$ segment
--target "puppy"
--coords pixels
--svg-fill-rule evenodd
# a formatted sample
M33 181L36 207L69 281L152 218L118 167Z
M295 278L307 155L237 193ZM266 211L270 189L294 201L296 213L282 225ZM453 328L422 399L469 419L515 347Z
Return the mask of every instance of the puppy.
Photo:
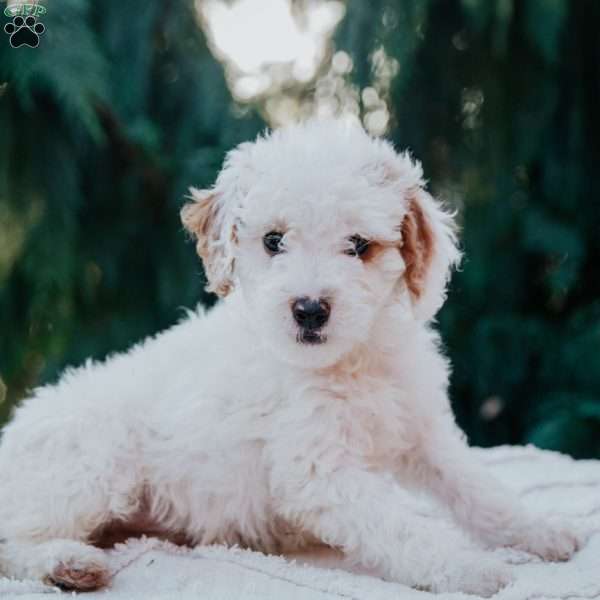
M550 560L567 560L578 546L577 534L527 510L477 463L453 420L447 396L449 366L431 322L443 302L450 269L460 261L453 219L426 190L420 165L384 141L370 138L359 126L335 121L315 121L278 130L230 152L212 190L191 190L191 200L182 210L183 225L195 237L211 290L224 299L206 315L200 309L169 330L103 362L68 370L56 384L37 389L17 410L4 432L0 448L0 569L10 577L37 578L73 590L95 589L110 582L104 551L94 546L114 527L180 537L192 544L238 544L268 552L288 551L316 541L341 549L351 561L376 570L384 578L438 592L460 591L490 596L511 580L509 568L476 546L513 546ZM424 490L436 497L469 536L452 537L435 521L415 509L414 490Z

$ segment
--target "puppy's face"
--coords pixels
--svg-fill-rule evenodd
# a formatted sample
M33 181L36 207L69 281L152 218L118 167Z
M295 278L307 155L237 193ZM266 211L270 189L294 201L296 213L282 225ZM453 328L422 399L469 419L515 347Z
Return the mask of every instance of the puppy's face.
M449 264L458 258L449 218L422 188L421 171L406 155L398 156L388 144L369 138L361 129L334 122L318 122L286 129L230 153L213 191L192 191L193 202L183 209L183 223L198 238L198 250L204 261L210 288L224 296L235 287L243 300L244 318L263 342L284 360L315 368L330 366L357 346L368 344L377 322L390 305L404 305L408 318L430 318L442 301Z
M398 249L400 216L397 205L386 207L379 189L367 182L340 180L335 174L328 176L308 177L304 183L300 180L263 202L258 197L241 211L237 229L236 275L251 319L260 335L272 349L289 360L313 366L330 364L357 344L366 343L376 315L389 300L405 268L402 256ZM266 185L265 193L273 187L264 180L260 186ZM373 208L379 199L381 204L378 210Z

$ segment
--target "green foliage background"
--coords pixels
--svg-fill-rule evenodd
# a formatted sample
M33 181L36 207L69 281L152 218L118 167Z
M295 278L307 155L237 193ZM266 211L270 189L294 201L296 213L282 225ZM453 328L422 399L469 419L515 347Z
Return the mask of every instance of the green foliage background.
M459 204L466 258L439 319L454 369L451 395L459 421L474 444L531 443L581 456L600 457L600 109L600 3L590 0L350 0L333 43L352 57L354 67L347 79L361 89L374 84L373 52L380 48L400 66L387 91L393 141L422 159L433 190ZM177 219L187 185L210 185L227 149L265 128L258 109L236 106L227 89L222 66L212 57L189 1L147 0L142 11L127 1L53 0L43 20L47 28L39 49L11 49L6 36L0 40L0 374L7 391L0 422L30 387L53 378L63 367L91 357L100 358L176 321L183 307L214 300L203 292L200 267Z

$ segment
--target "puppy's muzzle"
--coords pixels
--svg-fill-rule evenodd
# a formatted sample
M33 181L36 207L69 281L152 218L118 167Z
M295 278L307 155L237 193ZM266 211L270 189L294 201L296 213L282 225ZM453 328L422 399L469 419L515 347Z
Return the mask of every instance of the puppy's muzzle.
M305 343L321 343L325 341L324 336L319 331L327 324L331 311L331 305L324 299L313 300L307 297L301 297L292 302L291 308L294 319L300 328L300 332L298 336L298 341Z

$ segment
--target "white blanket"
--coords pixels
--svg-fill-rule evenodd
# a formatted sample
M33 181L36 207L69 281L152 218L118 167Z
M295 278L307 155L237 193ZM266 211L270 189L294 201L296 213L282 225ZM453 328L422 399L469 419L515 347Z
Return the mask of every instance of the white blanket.
M109 552L114 578L111 589L85 594L85 600L150 600L154 599L195 600L378 600L475 599L463 594L433 595L346 569L342 557L330 551L286 557L267 556L251 551L214 546L192 549L182 548L154 539L130 540ZM591 534L588 544L569 562L558 564L544 563L524 553L510 550L496 550L513 565L517 581L494 597L498 600L567 600L600 599L600 461L575 461L558 453L545 452L529 447L500 447L490 450L475 450L498 478L519 491L523 501L533 508L564 515L582 524ZM55 589L34 581L17 581L0 578L0 598L24 600L48 598L47 594L60 594ZM430 549L435 552L435 539Z

